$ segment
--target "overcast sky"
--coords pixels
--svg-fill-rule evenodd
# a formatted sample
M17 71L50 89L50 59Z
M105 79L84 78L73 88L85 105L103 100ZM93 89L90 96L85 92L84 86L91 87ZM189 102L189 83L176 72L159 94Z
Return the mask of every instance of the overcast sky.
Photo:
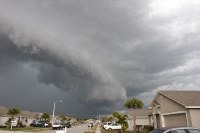
M134 97L141 99L147 107L152 100L158 89L173 89L196 90L200 89L200 14L200 0L14 0L0 0L0 106L5 106L10 108L17 107L22 110L26 110L52 113L53 107L53 102L62 99L63 103L56 103L56 114L65 114L78 117L94 117L98 114L110 114L115 110L123 110L125 100Z

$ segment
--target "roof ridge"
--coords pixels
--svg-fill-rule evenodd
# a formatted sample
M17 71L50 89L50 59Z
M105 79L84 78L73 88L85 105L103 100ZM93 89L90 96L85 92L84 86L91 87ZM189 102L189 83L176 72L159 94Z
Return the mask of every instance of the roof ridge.
M159 93L167 97L172 100L185 107L186 106L182 103L174 99L167 95L160 92Z
M200 92L200 90L158 90L158 92L165 91L183 91L181 92L186 91L196 91Z

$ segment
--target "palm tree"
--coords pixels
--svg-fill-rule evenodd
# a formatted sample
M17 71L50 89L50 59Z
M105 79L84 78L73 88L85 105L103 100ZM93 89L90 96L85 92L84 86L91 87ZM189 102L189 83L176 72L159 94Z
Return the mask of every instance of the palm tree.
M118 119L116 123L121 125L123 130L127 129L128 125L127 120L126 122L127 116L128 115L123 114L125 115L118 113L120 112L114 112L112 115Z
M59 117L62 122L64 123L67 119L68 118L64 115L60 115Z
M49 122L50 115L48 113L44 112L41 117L41 119L46 121Z
M15 115L20 114L20 110L16 108L12 108L14 109L9 109L8 113L6 114L11 115L13 121Z
M35 114L34 119L39 120L40 119L39 114Z
M134 98L130 99L128 99L125 103L125 107L127 107L129 109L133 109L133 115L134 127L134 131L136 131L136 116L135 111L136 109L140 109L143 108L143 102L141 100Z

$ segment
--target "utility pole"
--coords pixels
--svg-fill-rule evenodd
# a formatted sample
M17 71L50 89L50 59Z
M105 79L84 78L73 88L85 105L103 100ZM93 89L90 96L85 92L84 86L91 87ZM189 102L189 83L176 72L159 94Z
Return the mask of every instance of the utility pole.
M58 100L60 101L54 101L53 111L52 120L52 126L54 123L54 119L55 115L54 117L55 109L55 104L59 102L62 102L62 100Z

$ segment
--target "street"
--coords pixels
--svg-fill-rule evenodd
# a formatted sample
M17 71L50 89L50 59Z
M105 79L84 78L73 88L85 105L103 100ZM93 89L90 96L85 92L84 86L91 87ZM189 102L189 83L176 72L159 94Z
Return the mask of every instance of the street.
M67 128L67 132L65 133L83 133L88 130L88 128L86 124L82 124L77 126L72 126L71 128ZM64 131L64 129L62 130L50 130L39 132L36 133L56 133L56 131Z
M83 133L88 130L88 128L86 124L82 124L77 126L72 126L72 128L67 128L67 132L65 133ZM50 129L52 130L48 130L36 132L28 132L31 133L56 133L56 131L64 131L64 129L62 130L54 130ZM13 133L13 131L6 131L0 130L0 133ZM23 132L17 131L14 133L25 133Z

